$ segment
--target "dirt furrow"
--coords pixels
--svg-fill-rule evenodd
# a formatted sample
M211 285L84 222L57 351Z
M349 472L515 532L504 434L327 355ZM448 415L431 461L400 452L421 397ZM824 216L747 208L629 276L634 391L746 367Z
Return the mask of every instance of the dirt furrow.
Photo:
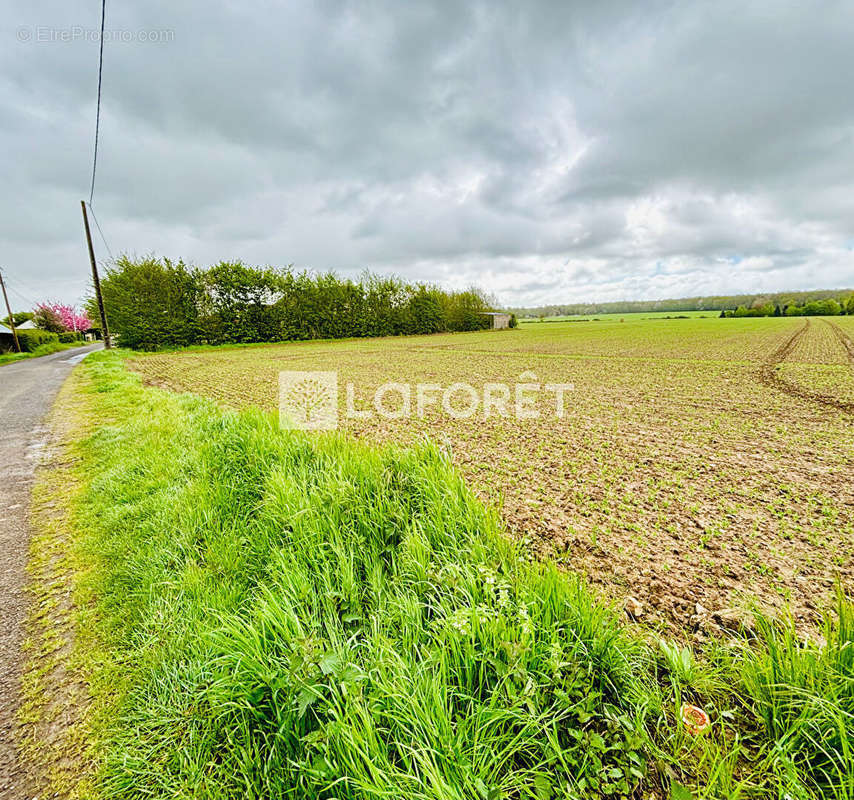
M804 386L788 380L778 373L778 367L791 353L810 328L811 322L807 319L804 325L793 334L764 361L760 368L758 376L761 382L770 387L775 388L791 396L813 402L825 406L835 408L847 413L854 414L854 402L846 401L833 396L814 391ZM851 357L851 351L846 343L846 349ZM840 329L839 334L845 335Z
M849 365L854 372L854 341L838 326L834 323L824 320L823 320L832 330L837 338L843 346L847 353Z

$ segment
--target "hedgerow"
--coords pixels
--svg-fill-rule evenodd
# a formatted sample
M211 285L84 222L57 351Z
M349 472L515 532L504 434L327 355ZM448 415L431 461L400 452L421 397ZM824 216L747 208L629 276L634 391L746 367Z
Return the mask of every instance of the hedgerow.
M477 290L446 292L434 286L407 283L397 278L365 274L357 283L330 273L317 275L224 262L207 269L192 269L166 259L147 258L135 261L122 256L102 279L102 292L111 330L126 347L145 350L193 345L382 336L476 330L489 327L490 321L482 312L491 309L488 300Z

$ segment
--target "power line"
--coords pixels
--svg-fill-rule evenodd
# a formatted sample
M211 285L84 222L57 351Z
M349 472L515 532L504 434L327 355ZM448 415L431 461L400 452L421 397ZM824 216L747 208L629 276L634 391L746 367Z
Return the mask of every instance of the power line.
M107 242L97 218L90 202L88 206L99 233L107 251L110 257L110 261L116 261Z
M101 32L99 44L99 57L98 80L96 115L96 122L94 144L93 162L89 205L91 210L94 191L96 169L98 149L102 80L104 40L105 20L105 12L106 0L102 0L101 17Z
M100 287L100 283L88 220L86 200L81 200L81 209L84 222L84 228L92 273L95 293L101 319L102 333L106 350L110 349L111 345L108 325ZM101 1L101 32L99 46L98 86L97 94L96 117L91 185L90 190L89 207L91 211L93 199L96 173L100 122L100 112L102 87L105 18L106 0ZM101 231L102 238L109 253L106 241Z
M36 289L24 282L16 275L12 273L12 277L18 286L22 287L24 289L28 292L31 292L35 294L39 294L40 290ZM8 287L13 291L23 297L21 292L11 287ZM10 274L8 269L6 268L5 273L8 279Z
M13 293L26 302L34 307L39 304L30 298L23 294L12 286L6 287Z
M23 293L15 287L7 284L7 289L17 296L25 302L35 307L38 303ZM20 281L16 276L12 276L17 283L29 291L38 292ZM6 276L8 279L9 275L8 270L6 270Z

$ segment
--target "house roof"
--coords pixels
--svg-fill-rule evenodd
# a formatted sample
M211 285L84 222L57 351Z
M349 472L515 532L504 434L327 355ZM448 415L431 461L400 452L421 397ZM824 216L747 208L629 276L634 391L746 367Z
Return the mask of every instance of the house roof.
M23 323L14 327L16 331L37 329L30 319ZM11 328L4 324L0 323L0 333L12 334Z

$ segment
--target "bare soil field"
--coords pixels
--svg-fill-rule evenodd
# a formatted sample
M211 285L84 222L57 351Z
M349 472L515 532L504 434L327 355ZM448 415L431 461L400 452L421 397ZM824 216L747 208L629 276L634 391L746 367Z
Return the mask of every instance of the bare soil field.
M511 331L203 349L131 357L130 364L147 383L213 397L226 407L276 409L279 370L337 370L343 408L345 384L352 381L354 407L367 410L376 388L385 382L451 384L573 383L563 418L554 416L553 398L540 393L538 418L474 414L465 420L448 417L439 404L428 406L423 418L341 417L340 428L362 439L408 443L428 435L448 448L461 471L481 496L497 503L512 534L528 539L537 551L583 573L620 602L626 602L645 622L704 635L739 624L739 611L756 600L768 609L790 608L801 630L813 630L839 579L850 590L854 573L854 356L854 320L807 318L640 320L628 316L623 320L530 324Z

